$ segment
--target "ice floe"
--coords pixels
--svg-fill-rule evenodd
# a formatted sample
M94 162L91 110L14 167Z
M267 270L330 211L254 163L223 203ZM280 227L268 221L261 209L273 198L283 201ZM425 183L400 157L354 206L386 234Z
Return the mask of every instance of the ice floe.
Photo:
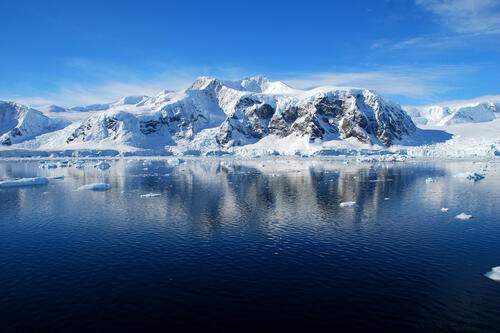
M88 184L81 186L76 190L78 191L105 191L111 189L111 185L110 184L102 183L91 183L93 184Z
M24 178L13 180L0 181L0 188L5 188L18 187L36 185L44 184L48 183L48 179L45 177L36 177L32 178Z
M472 218L474 216L464 213L460 213L462 214L457 215L455 218L463 220L468 220Z
M425 182L428 183L433 183L437 181L433 178L429 177L430 178L426 178Z
M500 266L498 266L492 268L491 271L488 272L484 275L490 279L500 282Z
M60 180L64 179L64 175L58 175L60 176L56 176L46 177L50 180Z
M449 210L450 209L446 207L442 207L444 208L441 208L441 212L448 212Z
M184 163L184 160L177 158L171 158L167 160L167 163L172 166L177 166L181 164L182 163Z
M161 195L162 194L154 193L149 193L147 194L143 194L139 196L142 198L147 198L160 197Z
M343 207L356 207L359 205L356 202L352 201L346 201L348 202L343 202L338 206Z

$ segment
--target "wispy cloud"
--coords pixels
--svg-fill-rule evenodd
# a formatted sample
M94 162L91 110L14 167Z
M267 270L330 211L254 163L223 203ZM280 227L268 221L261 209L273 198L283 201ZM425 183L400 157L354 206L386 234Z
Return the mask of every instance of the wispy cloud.
M297 88L310 88L324 85L343 86L351 86L362 87L372 89L384 94L404 96L414 98L424 98L430 101L439 94L455 89L452 83L452 79L474 69L469 66L442 66L425 68L402 66L392 66L364 72L352 72L336 73L332 72L324 73L295 74L295 78L283 80L288 84Z
M500 2L497 0L415 0L416 4L426 10L432 13L437 21L445 26L451 31L459 33L466 33L496 34L500 33Z
M157 69L146 71L156 73L149 75L130 70L110 63L102 63L82 58L72 58L63 60L63 65L70 71L75 73L75 79L70 81L64 80L57 84L57 88L49 91L41 91L32 95L0 96L0 100L11 100L36 107L50 104L54 104L67 107L115 101L125 96L138 95L144 95L153 96L163 90L178 90L188 87L199 75L212 75L227 78L239 77L241 72L238 68L230 66L220 68L175 66L170 64L170 69L164 69L165 65L155 64L150 67ZM81 76L85 78L84 82L77 80Z
M164 89L178 89L188 86L192 79L187 79L183 77L170 77L149 82L145 81L124 82L116 81L109 81L105 83L97 85L83 85L76 83L66 84L62 86L55 91L40 92L40 96L23 96L19 95L0 98L6 100L12 100L23 104L27 104L35 107L52 104L68 107L79 105L84 105L109 102L115 101L125 96L138 95L153 95Z
M497 39L500 34L500 1L496 0L415 0L415 4L426 12L430 14L434 20L443 28L438 32L414 37L394 43L388 40L381 40L377 41L372 44L373 49L393 50L414 49L418 48L431 49L447 49L465 47L469 46L471 42L476 42L478 37L491 37Z
M39 92L30 96L9 96L1 99L13 100L25 104L36 106L54 104L68 107L115 101L125 96L136 95L147 95L152 96L165 89L178 90L185 88L191 84L198 75L210 75L224 79L232 79L241 78L252 73L243 74L241 69L229 66L225 68L185 68L179 67L173 70L165 70L159 74L141 77L135 73L108 65L104 65L80 59L68 60L67 66L84 71L88 76L94 76L96 84L76 82L61 82L56 90ZM426 101L434 101L438 97L455 88L454 83L454 78L458 78L474 70L472 66L448 66L430 67L406 66L387 66L361 71L326 72L318 73L271 73L271 79L281 80L293 87L301 89L326 85L335 86L354 86L372 89L389 96L399 96Z

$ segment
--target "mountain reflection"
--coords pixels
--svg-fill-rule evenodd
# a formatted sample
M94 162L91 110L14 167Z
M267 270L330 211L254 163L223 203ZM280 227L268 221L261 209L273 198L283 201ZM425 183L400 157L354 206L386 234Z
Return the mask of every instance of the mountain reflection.
M17 206L22 211L29 211L32 200L45 200L44 209L49 214L61 205L77 209L92 209L92 205L102 205L118 226L145 221L162 224L180 220L190 227L201 232L209 232L220 229L236 227L255 228L265 230L282 230L292 227L298 231L296 223L301 223L300 228L313 228L318 225L330 223L347 227L353 223L371 222L377 218L381 206L392 198L400 198L417 183L423 184L426 177L444 175L445 171L436 167L421 168L415 165L393 164L345 164L341 162L293 159L287 160L230 160L190 159L178 166L172 167L164 160L113 160L111 169L103 172L90 166L95 162L89 161L84 169L67 168L50 170L39 169L37 163L32 163L31 168L23 167L24 176L41 176L65 175L65 180L53 181L45 188L28 188L11 191L11 195L17 196ZM112 185L112 189L104 193L83 193L74 191L81 185L94 182L105 182ZM355 201L360 206L355 208L342 208L338 205L344 201ZM11 176L12 166L4 164L1 171L5 178ZM146 193L160 193L161 197L145 199L139 196Z

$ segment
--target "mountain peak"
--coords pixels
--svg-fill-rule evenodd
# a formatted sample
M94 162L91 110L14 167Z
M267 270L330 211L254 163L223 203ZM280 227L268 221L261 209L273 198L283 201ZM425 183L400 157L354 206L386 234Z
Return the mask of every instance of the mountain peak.
M210 84L214 82L218 82L216 78L208 76L199 76L188 89L189 90L202 90L207 88Z

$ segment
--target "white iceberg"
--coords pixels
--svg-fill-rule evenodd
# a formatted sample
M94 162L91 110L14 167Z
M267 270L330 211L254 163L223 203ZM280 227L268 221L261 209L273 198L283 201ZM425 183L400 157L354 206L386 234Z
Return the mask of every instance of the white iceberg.
M93 183L91 184L87 184L82 186L77 189L77 191L105 191L111 189L111 185L104 183Z
M430 177L426 179L425 182L428 183L433 183L437 181L433 178Z
M450 209L446 207L442 207L444 208L441 208L441 212L448 212L449 210Z
M356 202L352 201L347 201L349 202L344 202L340 203L339 207L356 207L359 205Z
M462 214L457 215L455 218L463 220L468 220L472 218L474 216L464 213L460 213Z
M101 170L106 170L110 168L111 166L110 164L104 161L101 161L98 163L93 167L98 168Z
M37 177L33 178L23 178L15 180L0 181L0 188L5 188L18 187L35 185L46 184L48 183L48 179L44 177Z
M139 196L142 198L147 198L160 197L161 195L162 194L153 193L149 193L147 194L143 194Z
M485 274L485 276L493 280L498 281L500 282L500 266L496 266L498 267L493 267L490 271Z
M181 164L182 163L184 163L184 160L177 158L171 158L167 160L167 163L172 166L177 166Z
M477 181L482 179L486 177L484 175L473 172L462 172L464 173L459 173L454 176L455 178L459 178L468 180Z

